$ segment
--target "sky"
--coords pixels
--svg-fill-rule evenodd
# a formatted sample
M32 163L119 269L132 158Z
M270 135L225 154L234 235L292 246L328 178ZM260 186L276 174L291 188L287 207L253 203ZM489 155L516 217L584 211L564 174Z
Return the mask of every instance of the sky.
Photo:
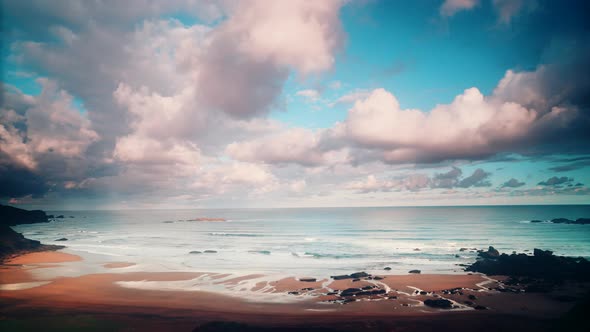
M502 0L375 1L367 0L277 0L70 1L2 0L2 75L0 109L0 203L29 208L54 209L234 208L547 204L590 204L590 198L590 4L586 1Z

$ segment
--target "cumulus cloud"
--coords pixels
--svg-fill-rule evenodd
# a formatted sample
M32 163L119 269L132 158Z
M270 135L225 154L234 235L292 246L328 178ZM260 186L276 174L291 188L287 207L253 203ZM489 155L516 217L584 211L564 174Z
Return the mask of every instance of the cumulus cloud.
M469 88L449 105L439 105L428 113L413 109L401 109L397 100L392 94L383 89L376 89L364 100L356 102L353 108L349 110L348 117L344 123L346 136L355 143L365 147L383 150L383 160L394 163L413 161L434 161L455 158L476 158L488 154L492 154L508 144L526 135L526 130L537 118L536 111L525 108L515 103L505 103L492 101L485 98L477 88Z
M480 2L477 0L445 0L441 6L439 11L440 11L441 16L446 17L454 16L457 12L461 11L473 9Z
M521 187L525 185L525 183L518 180L514 178L511 178L511 179L505 182L501 185L501 188L516 188Z
M226 153L233 158L237 160L253 162L263 162L273 164L295 163L306 166L312 166L324 164L332 164L347 161L347 151L323 151L319 145L320 141L320 135L308 129L296 128L285 130L277 134L263 137L247 141L230 143L226 149Z
M256 1L238 2L230 8L228 20L212 33L208 41L208 45L199 59L199 68L197 74L197 89L199 98L208 106L239 118L245 118L268 112L271 106L275 105L290 69L295 69L302 75L314 74L330 69L334 62L335 54L341 47L344 35L338 15L343 2L338 0L320 1L297 1Z
M26 95L15 89L9 90L6 95L6 102L0 109L0 144L0 160L2 179L5 195L11 192L16 196L23 196L27 194L39 195L49 188L46 182L60 180L77 174L60 172L56 164L66 168L75 166L80 173L85 167L85 162L82 158L89 146L100 138L92 128L90 121L73 106L73 97L57 86L55 82L45 79L38 79L39 84L43 87L40 95L35 97ZM13 177L19 174L19 178Z

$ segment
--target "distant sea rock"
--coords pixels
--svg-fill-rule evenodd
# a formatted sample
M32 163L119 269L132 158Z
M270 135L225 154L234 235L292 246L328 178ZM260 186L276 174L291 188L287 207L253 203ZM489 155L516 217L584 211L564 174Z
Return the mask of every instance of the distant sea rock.
M11 226L22 224L44 223L49 222L48 218L45 212L40 210L35 210L29 211L9 206L0 205L0 225Z
M572 224L585 225L590 224L590 218L579 218L575 220L573 220L565 218L556 218L549 221L550 223L559 224ZM538 220L532 220L529 222L534 223L541 223L544 221Z
M219 218L203 217L200 217L196 218L188 220L189 221L210 222L223 222L228 221L224 218Z

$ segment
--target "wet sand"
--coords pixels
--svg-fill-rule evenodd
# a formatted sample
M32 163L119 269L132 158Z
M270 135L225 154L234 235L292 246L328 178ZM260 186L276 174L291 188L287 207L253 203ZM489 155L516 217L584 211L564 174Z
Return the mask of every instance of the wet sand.
M381 275L377 278L334 280L330 278L319 278L314 282L300 281L298 277L286 277L274 280L263 275L238 275L198 272L128 272L88 274L76 277L58 277L48 280L38 278L37 270L80 261L81 257L57 251L26 254L12 259L0 266L0 297L5 318L17 320L27 312L41 311L41 317L72 314L87 314L107 316L122 324L141 325L139 317L144 316L155 320L154 324L164 330L161 319L178 323L177 329L190 331L199 324L211 321L234 321L267 326L337 326L342 330L373 329L363 324L380 320L387 327L408 324L421 331L420 322L438 320L470 325L500 317L510 317L516 322L525 322L528 327L544 326L542 322L560 317L573 307L576 299L590 289L587 285L564 285L551 294L508 293L492 290L502 286L503 277L488 277L478 274L448 275ZM342 290L351 289L379 290L381 294L346 297L351 301L343 304ZM423 305L426 299L446 299L453 302L453 309L440 309ZM117 270L134 265L126 262L101 263L104 268ZM224 290L218 292L199 286L206 283ZM476 306L483 306L487 310L475 310ZM375 325L375 330L381 330L382 325Z

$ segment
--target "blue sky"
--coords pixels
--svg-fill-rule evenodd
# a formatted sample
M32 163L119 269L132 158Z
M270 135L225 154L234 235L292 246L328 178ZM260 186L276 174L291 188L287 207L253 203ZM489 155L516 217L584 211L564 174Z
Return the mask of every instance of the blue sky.
M421 1L413 4L394 1L280 1L270 6L263 1L177 2L155 5L149 1L124 4L113 2L77 4L64 0L51 5L32 2L2 2L7 45L4 51L3 99L0 134L0 199L5 203L34 207L67 208L216 207L496 204L589 204L590 158L587 143L590 126L590 88L583 74L589 67L589 27L584 16L588 6L584 1L496 0Z

